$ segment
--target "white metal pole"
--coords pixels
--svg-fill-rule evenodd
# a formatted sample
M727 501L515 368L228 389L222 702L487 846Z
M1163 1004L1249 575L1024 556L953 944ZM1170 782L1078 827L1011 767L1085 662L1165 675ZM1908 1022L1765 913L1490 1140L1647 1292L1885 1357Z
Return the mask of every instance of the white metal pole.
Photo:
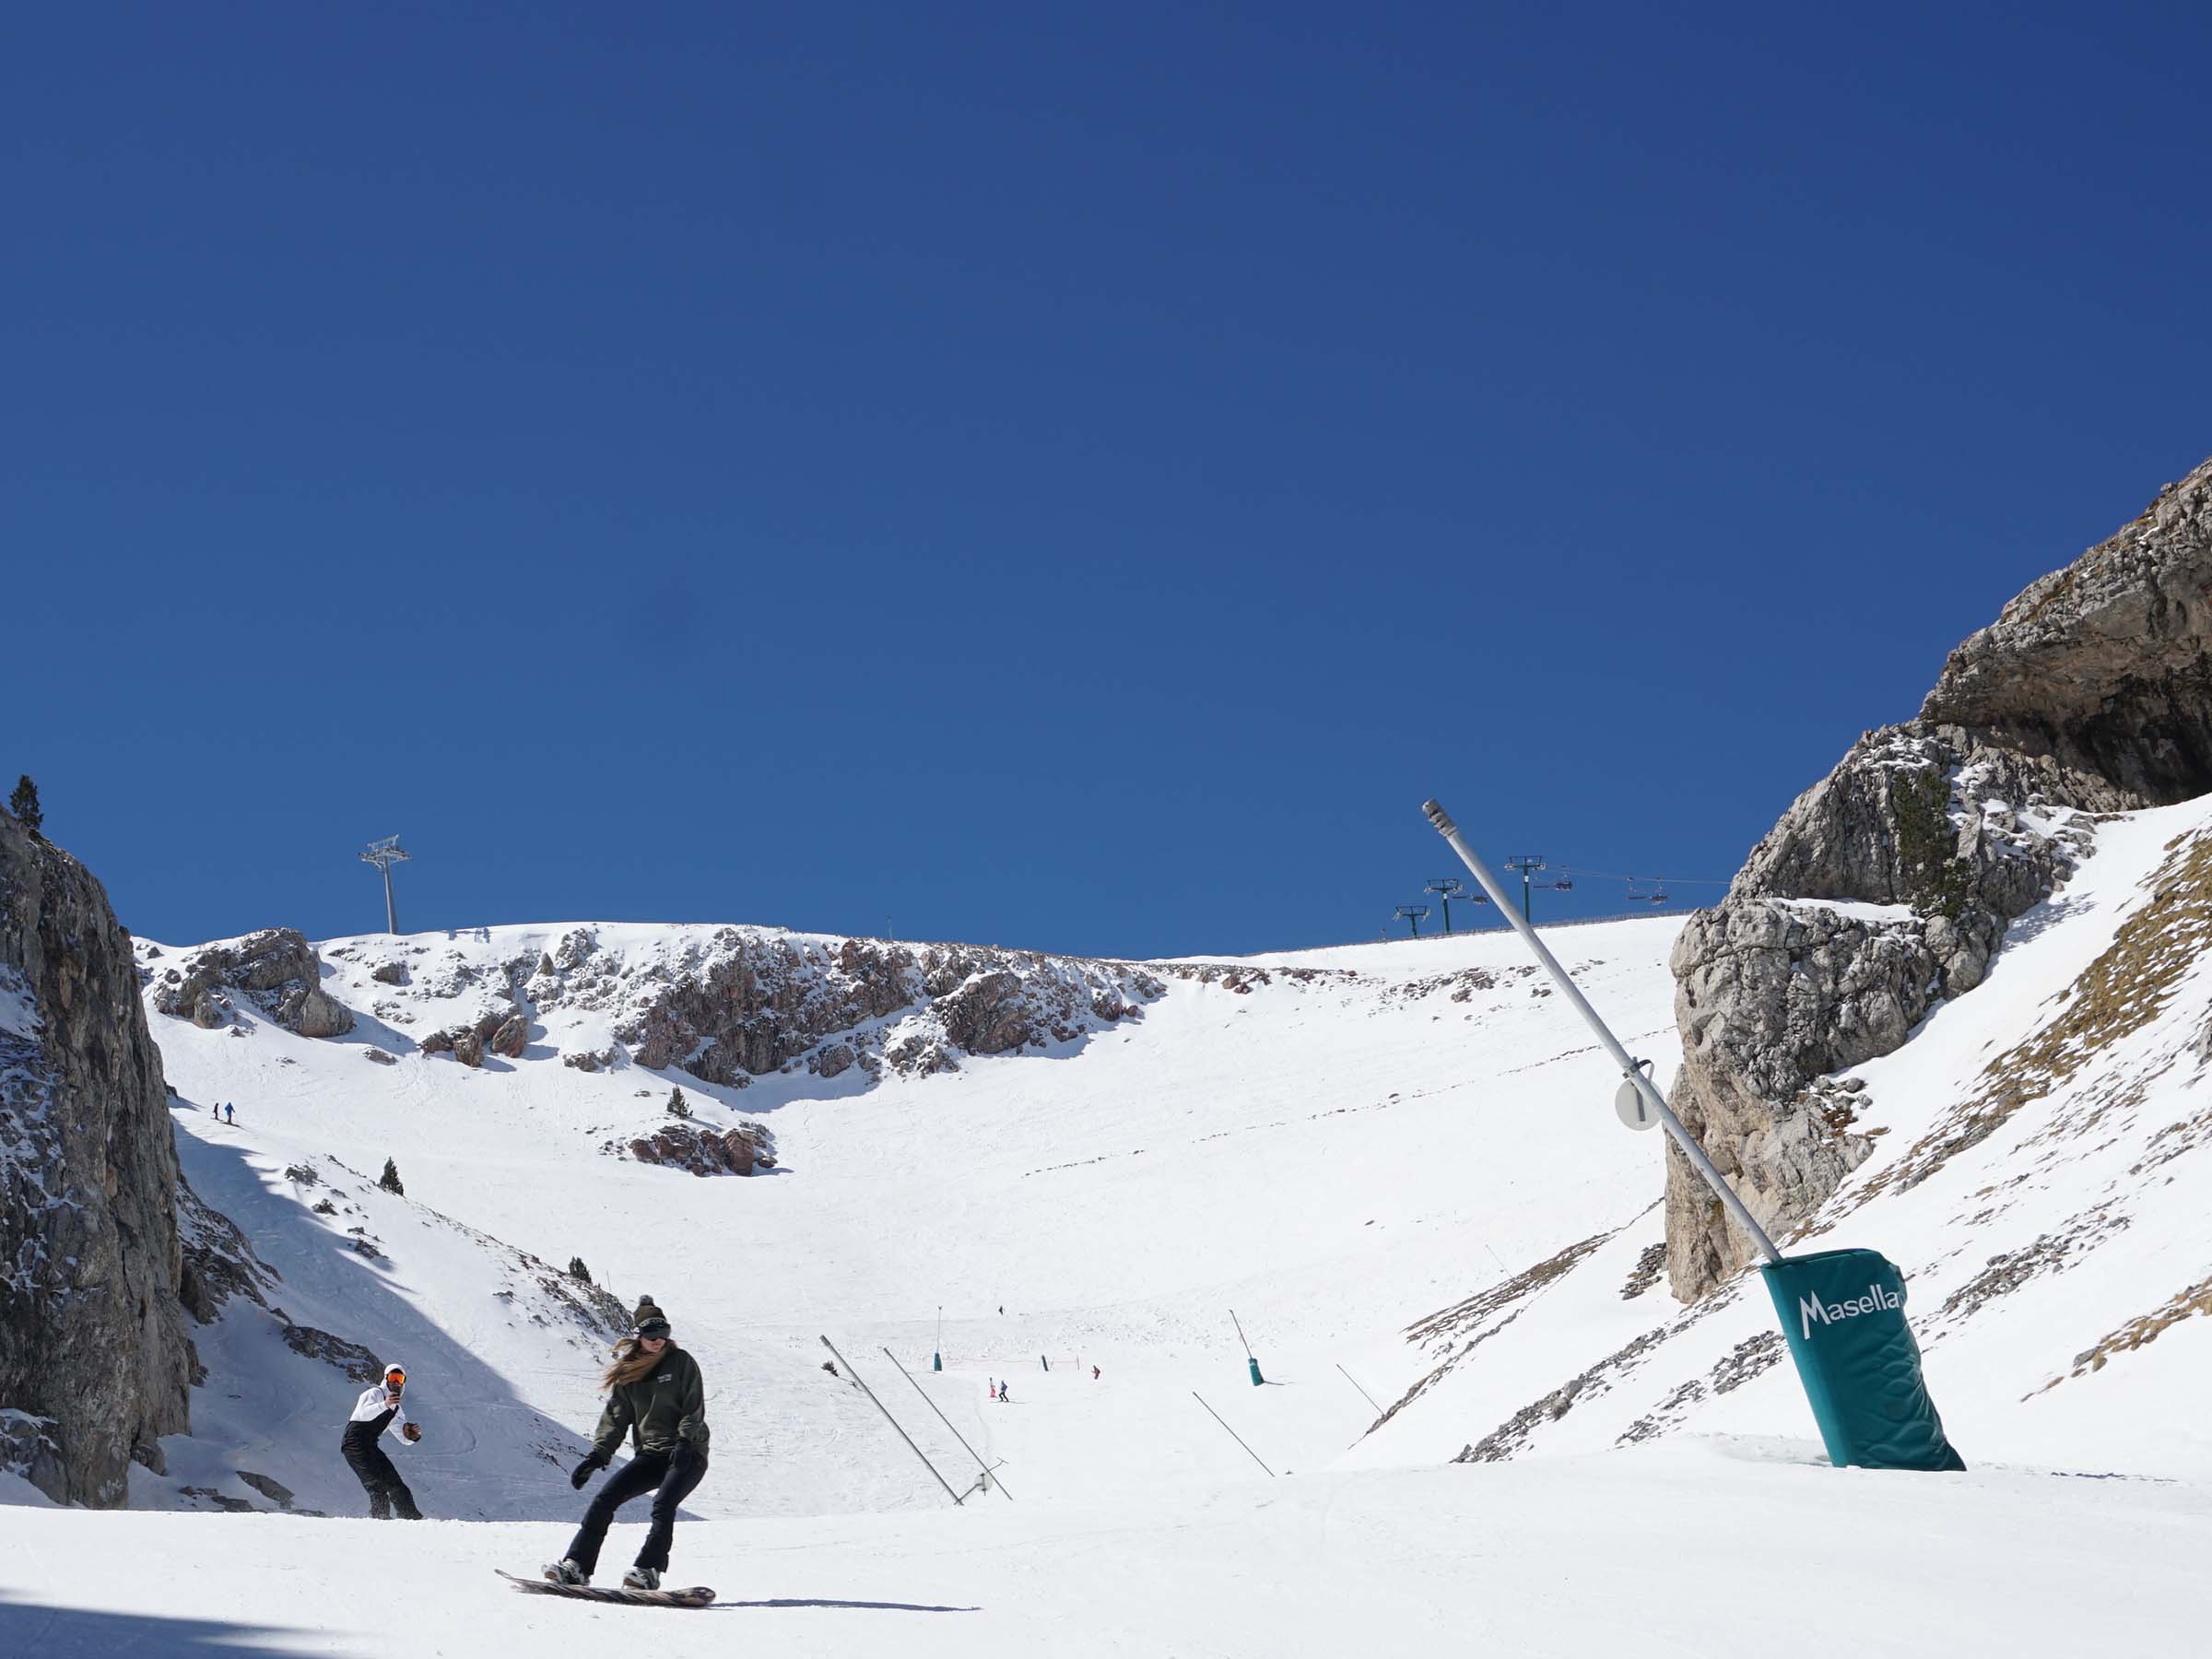
M958 1506L963 1503L962 1495L956 1493L931 1462L878 1399L852 1365L824 1335L818 1338L838 1360L844 1361L847 1372L912 1451Z
M1614 1036L1524 915L1516 913L1490 869L1466 841L1449 814L1433 799L1423 804L1424 813L1520 935L1620 1068L1623 1077L1632 1082L1677 1145L1723 1202L1727 1212L1747 1234L1771 1263L1783 1259L1769 1236L1754 1218L1701 1147L1681 1124L1652 1081Z
M978 1464L986 1482L994 1471L965 1440L915 1379L904 1370L888 1348L879 1345L885 1356L923 1398L924 1402L952 1433L954 1437ZM1011 1500L1011 1494L1000 1483L996 1483L1002 1494Z

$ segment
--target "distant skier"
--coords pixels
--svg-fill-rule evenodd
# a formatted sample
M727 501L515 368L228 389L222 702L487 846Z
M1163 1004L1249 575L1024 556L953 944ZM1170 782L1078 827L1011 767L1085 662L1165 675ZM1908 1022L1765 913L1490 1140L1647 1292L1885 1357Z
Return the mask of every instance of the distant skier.
M649 1533L622 1584L630 1589L657 1590L668 1562L677 1510L707 1473L709 1430L704 1416L703 1377L695 1359L670 1341L671 1323L648 1295L634 1311L632 1335L618 1342L600 1384L609 1395L588 1454L571 1474L571 1485L580 1491L594 1473L606 1466L627 1429L634 1454L593 1500L563 1559L545 1566L545 1578L568 1586L589 1584L607 1528L623 1502L653 1491Z
M1010 1399L1006 1382L1003 1380L999 1382L998 1394L999 1403L1007 1403Z
M383 1433L396 1420L404 1440L411 1444L421 1440L422 1427L407 1418L402 1398L406 1382L404 1366L388 1365L382 1381L365 1389L357 1401L342 1440L342 1453L370 1496L371 1518L423 1519L411 1492L380 1443Z
M1100 1375L1100 1369L1095 1363L1091 1369L1094 1381L1099 1380Z
M234 1107L229 1102L226 1102L224 1108L226 1124L234 1125L235 1120Z

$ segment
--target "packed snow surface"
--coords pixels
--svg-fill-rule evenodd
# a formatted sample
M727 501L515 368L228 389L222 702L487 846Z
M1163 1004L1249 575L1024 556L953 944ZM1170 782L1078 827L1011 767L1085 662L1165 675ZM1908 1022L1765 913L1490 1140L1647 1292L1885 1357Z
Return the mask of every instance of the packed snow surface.
M2199 951L2153 948L2212 920L2176 912L2212 802L2111 821L2068 886L2017 924L1985 986L1935 1012L1903 1050L1839 1079L1877 1150L1791 1248L1871 1244L1903 1266L1932 1390L1970 1472L1933 1477L1829 1470L1755 1280L1680 1310L1658 1270L1662 1141L1615 1120L1612 1066L1512 935L1496 932L1149 969L1159 986L1138 1014L927 1077L794 1064L735 1088L629 1064L615 1031L660 975L700 961L731 931L599 923L324 942L324 987L358 1016L341 1039L302 1040L239 1001L227 1029L151 1015L175 1087L179 1156L196 1194L250 1242L259 1276L194 1335L209 1373L160 1473L133 1469L133 1513L56 1512L0 1475L0 1651L364 1653L596 1652L629 1619L676 1652L771 1638L789 1653L2193 1653L2212 1518L2212 1444L2200 1422L2212 1327L2191 1299L2212 1281ZM582 1502L565 1478L598 1411L594 1379L618 1310L563 1273L575 1257L625 1305L651 1292L708 1377L712 1463L678 1527L671 1583L712 1583L724 1606L689 1614L523 1599L491 1577L558 1556ZM1675 1069L1671 918L1548 929L1549 943L1632 1053ZM375 1525L335 1447L353 1394L346 1355L405 1359L424 1443L390 1449L432 1521ZM588 932L593 990L535 998L522 1054L468 1068L416 1039L479 1016L504 964L550 962ZM772 1131L776 1168L707 1179L626 1157L680 1083L699 1125ZM957 1491L988 1461L1003 1485L956 1505L849 1377L854 1367ZM636 1506L610 1538L600 1582L617 1578L642 1528ZM747 929L831 963L841 941Z
M154 1654L521 1655L591 1659L649 1642L652 1653L948 1659L1043 1653L1144 1659L1172 1655L1499 1654L1619 1659L1624 1655L2112 1654L2201 1653L2203 1549L2212 1512L2202 1488L1990 1469L1936 1482L1813 1467L1802 1446L1688 1441L1626 1453L1468 1468L1166 1482L1152 1495L1088 1506L993 1505L899 1514L718 1522L680 1529L673 1583L711 1584L721 1599L703 1612L602 1606L517 1595L492 1574L535 1564L556 1529L521 1524L419 1524L0 1511L0 1641L47 1659ZM1079 1433L1081 1395L1072 1382L1038 1396L1041 1419Z

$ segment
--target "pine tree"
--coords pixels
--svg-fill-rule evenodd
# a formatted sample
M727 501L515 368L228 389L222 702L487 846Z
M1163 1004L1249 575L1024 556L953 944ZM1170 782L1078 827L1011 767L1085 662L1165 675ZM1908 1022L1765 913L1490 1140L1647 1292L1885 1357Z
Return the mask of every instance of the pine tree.
M674 1087L666 1104L667 1115L680 1119L689 1119L693 1113L679 1087Z
M388 1157L377 1185L393 1194L404 1195L404 1188L394 1159Z
M593 1280L587 1265L580 1256L573 1256L568 1267L568 1274L573 1279L585 1284L591 1284Z
M28 774L21 774L9 800L8 809L34 838L42 839L42 811L36 784Z

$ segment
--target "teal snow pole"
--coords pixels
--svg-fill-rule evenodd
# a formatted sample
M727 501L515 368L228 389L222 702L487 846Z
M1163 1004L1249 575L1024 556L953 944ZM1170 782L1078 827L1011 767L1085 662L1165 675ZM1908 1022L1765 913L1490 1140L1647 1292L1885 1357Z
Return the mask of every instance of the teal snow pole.
M1641 1065L1629 1055L1443 809L1431 799L1422 810L1541 963L1654 1117L1766 1259L1761 1270L1829 1455L1835 1465L1939 1471L1962 1469L1922 1379L1919 1351L1903 1316L1904 1283L1900 1270L1874 1251L1828 1251L1785 1259L1672 1111Z
M1265 1381L1259 1368L1234 1312L1230 1309L1232 1321L1247 1355L1251 1383L1255 1387L1264 1385Z

